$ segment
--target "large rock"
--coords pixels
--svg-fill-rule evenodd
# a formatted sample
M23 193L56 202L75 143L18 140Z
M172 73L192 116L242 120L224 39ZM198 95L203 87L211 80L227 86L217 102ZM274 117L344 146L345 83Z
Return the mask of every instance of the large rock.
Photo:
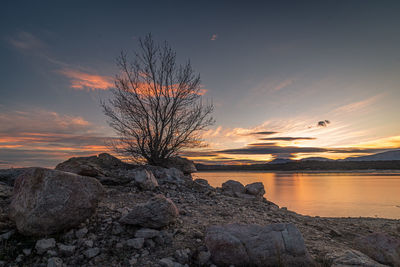
M222 190L224 193L225 194L232 196L240 196L240 195L245 193L245 187L240 182L232 180L228 180L222 184Z
M355 239L355 245L359 250L373 259L383 264L394 266L400 266L400 238L395 238L383 233L373 233L359 238Z
M132 179L126 178L126 174L125 170L135 168L136 166L129 164L123 162L117 158L106 153L102 153L97 156L83 157L75 157L68 159L68 160L57 165L55 169L58 170L74 173L85 176L94 177L96 178L104 184L119 184L128 183Z
M302 235L294 225L290 224L273 224L265 226L233 224L218 226L213 226L208 228L205 239L206 246L211 253L211 258L214 263L219 266L228 266L232 265L239 266L311 266L313 263L306 249Z
M353 266L372 267L385 267L387 266L378 263L359 251L350 249L344 250L336 250L336 248L332 248L332 252L328 253L325 257L325 261L329 263L329 266L334 267L349 267Z
M254 182L256 183L249 184L245 186L245 193L248 194L256 196L258 198L262 198L265 193L265 191L263 183L259 182Z
M136 170L131 170L130 172L132 175L133 180L132 182L139 187L144 190L154 190L157 186L158 188L158 183L152 172L149 171L145 169L138 169Z
M188 175L192 173L197 172L197 170L195 166L193 161L177 156L176 157L172 157L168 159L163 163L163 167L170 168L176 168L180 170L186 175Z
M186 181L192 181L191 177L184 174L181 170L174 168L163 168L163 167L147 165L145 168L153 173L159 183L162 184L168 183L179 184L183 183Z
M101 197L104 191L100 183L94 178L80 176L76 174L42 168L31 168L17 178L14 186L12 200L10 206L10 218L15 222L19 232L26 235L49 235L70 228L75 227L88 218L94 213Z
M178 208L175 205L170 199L166 198L162 195L157 195L144 204L139 204L133 207L131 211L120 219L120 223L128 224L157 229L168 225L176 220L179 214Z

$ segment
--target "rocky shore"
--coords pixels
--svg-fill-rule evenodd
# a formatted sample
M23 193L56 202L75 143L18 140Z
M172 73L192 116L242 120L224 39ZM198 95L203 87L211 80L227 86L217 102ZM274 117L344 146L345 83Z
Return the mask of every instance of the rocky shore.
M169 266L173 267L186 266L400 266L400 221L376 218L327 218L304 216L277 206L263 197L265 190L261 182L245 186L235 181L228 181L219 188L213 188L203 179L193 180L190 173L196 171L192 162L179 158L172 159L165 167L129 165L105 153L98 156L71 159L58 165L55 170L35 168L0 170L0 266Z

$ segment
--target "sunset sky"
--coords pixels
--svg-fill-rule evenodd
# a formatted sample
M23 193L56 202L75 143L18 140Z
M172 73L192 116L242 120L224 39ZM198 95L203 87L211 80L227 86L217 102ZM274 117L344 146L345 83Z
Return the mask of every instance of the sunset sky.
M99 99L107 98L117 70L115 59L122 50L130 53L136 49L138 38L151 32L157 41L167 40L177 53L179 63L190 59L194 69L201 74L204 97L214 102L216 124L203 134L209 146L199 151L187 151L183 154L199 162L244 164L280 158L326 157L336 159L368 154L400 148L400 1L346 1L337 1L170 1L75 1L2 1L0 12L0 168L27 166L51 167L72 156L91 155L107 151L103 141L114 135L99 105Z

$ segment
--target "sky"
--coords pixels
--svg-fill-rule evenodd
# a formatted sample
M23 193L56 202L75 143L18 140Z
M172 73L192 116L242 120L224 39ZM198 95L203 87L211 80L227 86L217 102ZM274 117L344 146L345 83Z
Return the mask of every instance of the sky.
M400 28L400 1L337 0L333 1L78 1L3 1L0 16L0 168L31 166L53 167L58 163L70 157L92 155L107 151L105 140L115 135L108 125L99 103L100 99L107 99L114 85L113 80L118 71L115 60L122 50L130 54L137 49L138 39L151 32L158 42L168 41L177 53L178 62L185 63L189 58L193 68L201 75L202 85L206 93L203 97L213 101L216 124L202 134L208 146L199 150L181 153L198 162L213 164L244 164L269 161L275 158L299 159L309 157L326 157L334 159L365 155L400 148Z

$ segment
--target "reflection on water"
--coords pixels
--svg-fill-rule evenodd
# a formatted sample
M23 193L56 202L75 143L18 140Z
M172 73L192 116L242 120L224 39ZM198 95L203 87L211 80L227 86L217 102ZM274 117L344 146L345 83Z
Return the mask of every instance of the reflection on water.
M266 191L265 197L278 205L305 215L333 217L379 217L400 219L400 174L376 173L302 173L280 172L200 172L195 174L195 178L202 178L208 180L210 184L215 187L219 187L224 182L230 179L239 181L245 185L251 183L260 181L264 184Z

